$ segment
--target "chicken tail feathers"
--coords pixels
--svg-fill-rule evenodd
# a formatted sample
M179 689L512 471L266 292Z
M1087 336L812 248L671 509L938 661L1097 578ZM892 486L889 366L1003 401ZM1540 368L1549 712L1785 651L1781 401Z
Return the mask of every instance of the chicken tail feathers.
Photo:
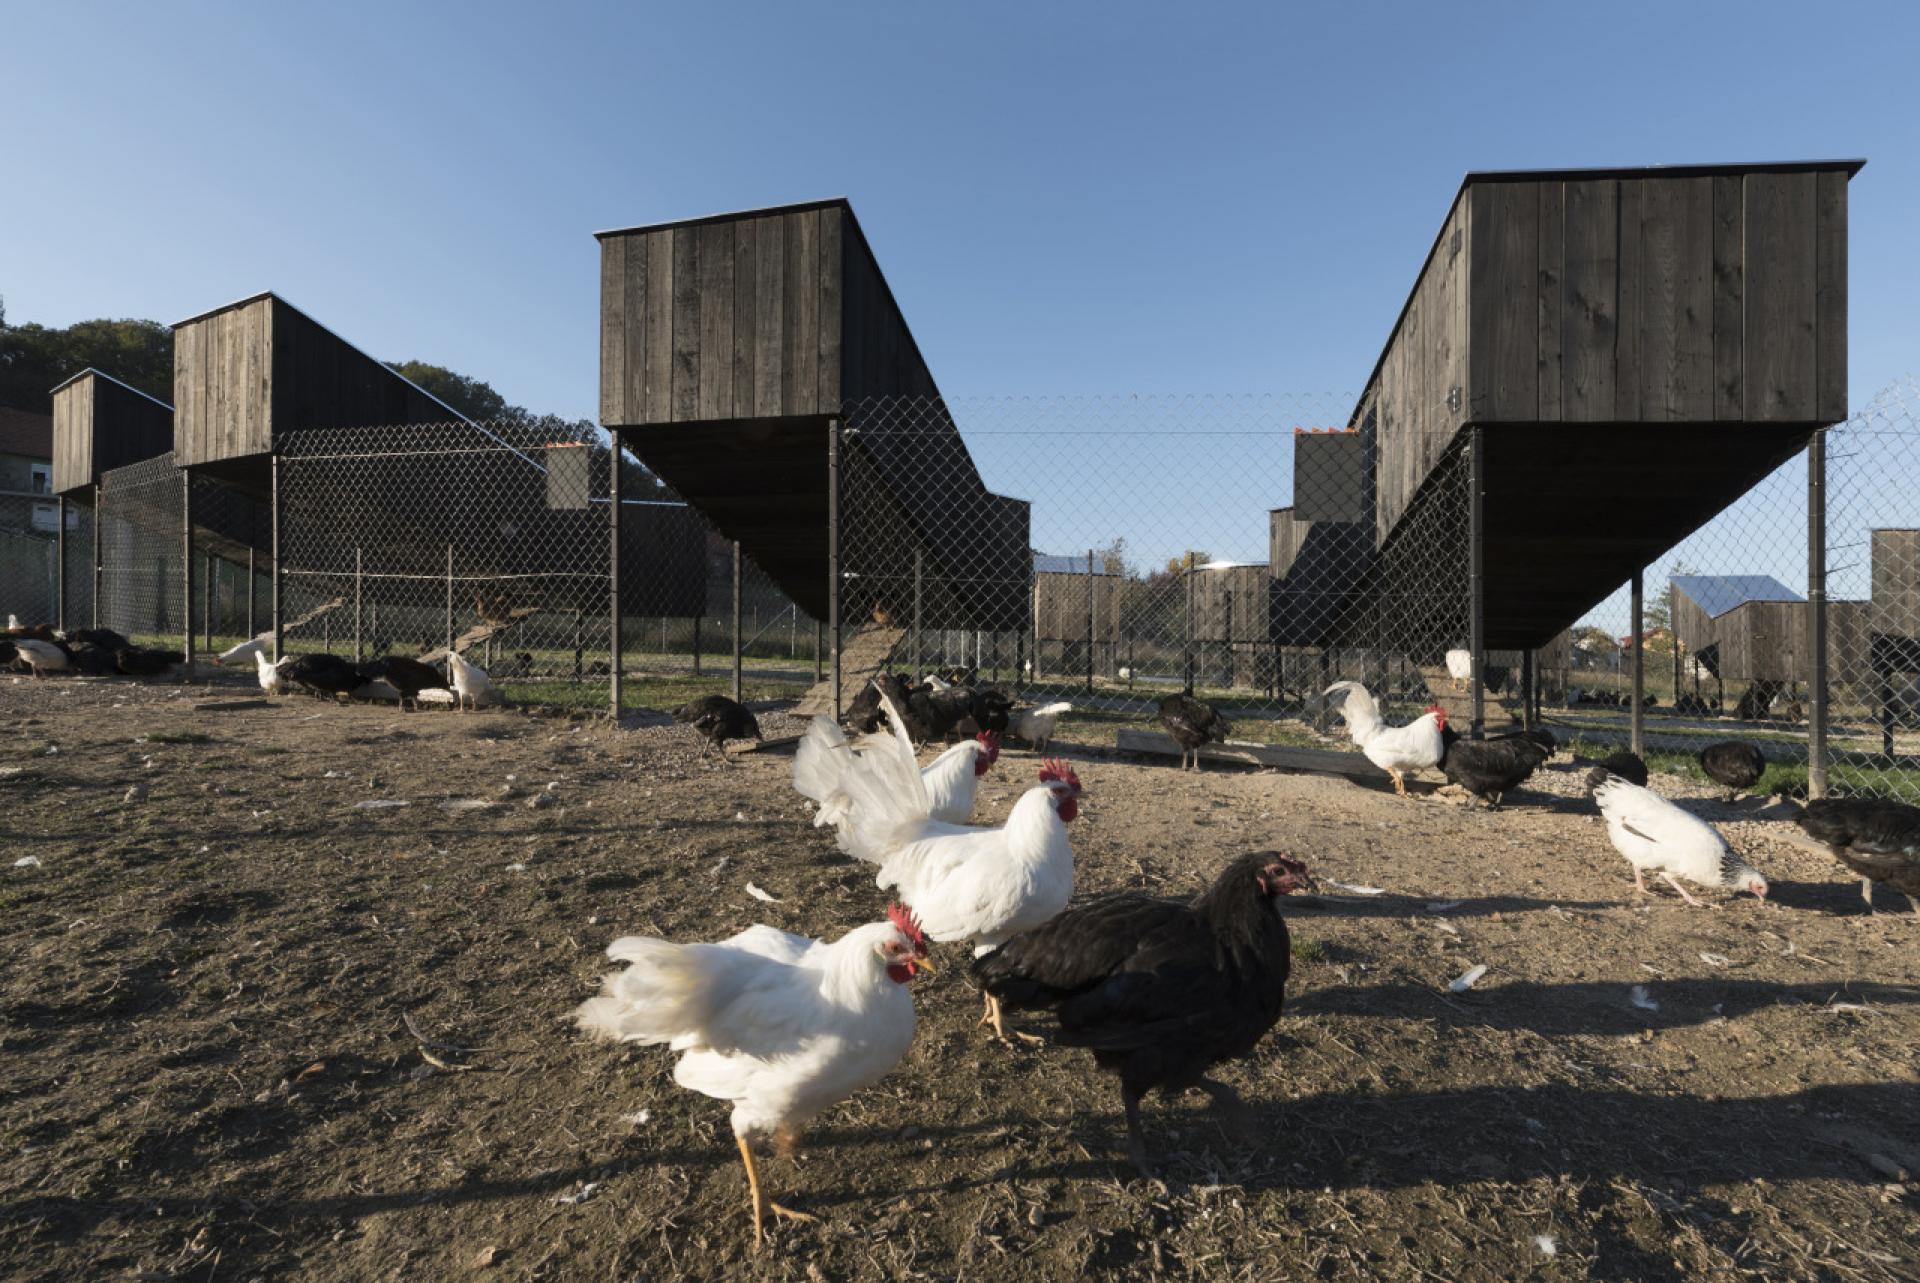
M703 1027L716 1008L718 969L704 965L697 946L685 946L650 937L633 936L616 939L607 951L610 958L630 964L625 970L604 974L601 993L576 1008L575 1021L583 1031L612 1040L648 1044L668 1042Z
M845 777L853 762L853 755L845 733L830 719L822 716L812 719L795 755L794 782L797 791L817 803L814 826L842 825L851 815L852 801L843 788Z
M879 699L891 729L862 737L857 746L861 750L844 774L843 788L850 803L851 817L842 831L850 853L871 863L883 863L890 854L911 839L932 815L931 802L899 709L884 692Z
M1384 728L1377 704L1364 685L1351 679L1332 683L1323 693L1324 698L1340 693L1343 697L1337 709L1347 726L1353 743L1362 747Z

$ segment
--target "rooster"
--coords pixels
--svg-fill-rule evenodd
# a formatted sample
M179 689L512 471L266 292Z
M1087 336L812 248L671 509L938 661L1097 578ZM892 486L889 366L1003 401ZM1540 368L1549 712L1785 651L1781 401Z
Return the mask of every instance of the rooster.
M726 761L725 742L730 739L761 739L760 728L752 712L726 695L711 694L689 702L674 713L675 720L698 730L703 738L702 759L715 747L720 748L722 761Z
M1066 826L1077 816L1082 787L1076 773L1062 760L1045 759L1037 786L1023 793L1000 828L970 827L936 821L912 749L889 698L881 696L891 726L892 750L879 735L843 777L851 805L847 837L853 854L881 865L875 882L883 889L894 889L917 916L930 939L946 942L971 942L977 955L1051 919L1067 905L1073 888L1073 856ZM1001 1043L1009 1042L997 1000L988 994L980 1024L990 1024Z
M1552 749L1522 733L1482 740L1466 739L1442 722L1441 734L1445 746L1440 768L1450 782L1496 810L1500 805L1502 797L1530 777L1552 754Z
M1795 821L1811 836L1824 844L1837 860L1861 877L1861 892L1871 912L1873 883L1881 882L1906 895L1916 914L1920 916L1920 808L1897 802L1865 798L1832 798L1809 801Z
M834 825L840 850L853 854L847 831L853 801L844 788L844 775L854 762L853 747L839 727L826 717L815 717L803 737L795 756L794 779L796 789L816 803L814 826ZM979 779L996 763L1000 749L998 737L987 731L944 752L919 772L929 798L931 819L953 824L964 824L971 818Z
M1012 734L1027 742L1035 752L1044 754L1048 749L1059 717L1072 710L1073 706L1070 702L1061 701L1036 708L1024 709L1013 715L1010 724Z
M1644 872L1655 871L1692 907L1702 905L1675 878L1683 878L1698 885L1748 891L1763 900L1769 892L1766 880L1755 868L1730 850L1716 829L1656 793L1598 769L1589 778L1593 797L1607 824L1611 844L1633 865L1637 895L1648 895Z
M1349 680L1333 683L1322 695L1331 696L1338 692L1344 695L1339 711L1347 726L1352 740L1365 756L1389 775L1400 797L1408 797L1403 775L1428 770L1440 765L1445 755L1444 733L1447 715L1439 704L1429 705L1422 716L1403 728L1386 726L1370 693L1358 682Z
M1158 705L1158 718L1182 750L1182 770L1187 769L1190 754L1193 772L1201 770L1199 749L1208 743L1224 741L1232 729L1232 723L1221 717L1213 707L1187 691L1165 697Z
M1764 775L1767 763L1763 752L1752 743L1730 740L1707 746L1697 756L1705 775L1728 790L1725 801L1732 803L1743 792L1752 788Z
M905 910L894 905L885 922L864 925L828 944L758 925L720 942L684 945L644 936L622 937L609 946L608 956L629 966L604 976L601 993L576 1009L575 1020L584 1031L617 1041L662 1045L680 1054L672 1076L680 1086L732 1104L731 1124L747 1176L756 1244L763 1240L767 1215L805 1221L817 1219L774 1203L760 1185L753 1144L770 1136L785 1149L809 1120L890 1072L912 1044L916 1016L906 985L920 970L930 972L923 933Z
M1059 1018L1059 1043L1090 1048L1098 1065L1120 1076L1131 1161L1144 1176L1152 1177L1140 1128L1140 1100L1156 1087L1167 1097L1199 1086L1224 1105L1238 1105L1232 1089L1205 1076L1212 1066L1248 1055L1280 1017L1290 965L1290 934L1276 907L1279 897L1313 882L1304 864L1285 854L1266 852L1239 856L1195 901L1183 903L1129 893L1107 896L1074 909L974 960L971 971L990 997L1016 1009L1051 1009Z

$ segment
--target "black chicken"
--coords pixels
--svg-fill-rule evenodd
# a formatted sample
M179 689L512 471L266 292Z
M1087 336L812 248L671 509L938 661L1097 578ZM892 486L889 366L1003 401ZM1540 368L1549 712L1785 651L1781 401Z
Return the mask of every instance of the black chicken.
M66 635L66 640L71 644L86 644L100 647L110 653L123 649L133 648L134 644L124 636L109 628L96 628L76 629Z
M1643 759L1631 751L1621 750L1601 759L1597 766L1604 771L1641 787L1647 787L1650 772Z
M1810 801L1795 820L1811 836L1825 845L1839 862L1861 876L1862 896L1871 911L1873 883L1881 882L1906 895L1916 914L1920 916L1920 808L1897 802L1864 798L1832 798Z
M702 733L704 741L700 757L704 758L714 747L719 747L725 761L725 740L749 738L758 741L762 736L755 716L739 703L724 695L712 694L691 701L674 714L676 721L693 727Z
M1188 692L1184 692L1162 698L1158 707L1158 716L1170 735L1182 749L1182 768L1186 770L1190 753L1194 772L1200 770L1199 749L1207 743L1223 741L1233 728L1231 722L1220 716L1213 707Z
M1761 750L1755 745L1738 741L1725 741L1708 746L1699 753L1698 758L1705 775L1728 790L1726 801L1731 802L1758 783L1765 771L1767 762Z
M410 700L418 708L418 696L424 690L447 689L447 677L437 669L417 659L401 656L381 656L356 666L363 684L375 681L384 681L400 693L402 708Z
M1205 1076L1211 1066L1248 1055L1281 1015L1290 963L1289 932L1277 909L1278 898L1313 881L1305 865L1284 853L1264 852L1242 855L1230 864L1209 890L1188 904L1120 893L1069 910L972 962L972 974L989 995L1014 1008L1054 1010L1059 1020L1059 1043L1089 1048L1100 1066L1120 1076L1131 1161L1143 1175L1151 1176L1140 1128L1139 1102L1156 1087L1167 1097L1199 1086L1225 1106L1239 1103L1232 1089Z
M1496 740L1521 739L1528 741L1540 747L1544 752L1545 758L1551 758L1558 750L1558 741L1551 731L1542 726L1528 729L1515 728L1506 730L1489 737Z
M184 653L177 651L123 645L112 652L115 670L124 675L135 677L151 677L166 674L174 665L184 663Z
M1503 796L1523 782L1551 755L1552 749L1522 733L1478 741L1462 737L1450 726L1442 726L1441 733L1445 753L1439 766L1450 782L1497 810Z
M325 652L297 656L285 665L282 676L284 681L302 687L316 694L338 697L351 692L364 683L354 664L338 656Z

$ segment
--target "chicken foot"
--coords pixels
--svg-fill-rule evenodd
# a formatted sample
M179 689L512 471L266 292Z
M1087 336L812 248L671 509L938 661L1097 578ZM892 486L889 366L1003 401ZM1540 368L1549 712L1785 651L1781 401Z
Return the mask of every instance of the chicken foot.
M1011 1037L1004 1027L1002 1011L998 1000L992 993L986 993L983 1014L977 1025L983 1026L991 1025L997 1040L1010 1048L1016 1045L1011 1039L1015 1037L1037 1045L1042 1044L1045 1040L1037 1035L1015 1030Z
M1660 875L1681 897L1688 904L1695 907L1703 907L1703 902L1694 897L1674 878L1672 874L1663 870Z
M1410 796L1405 786L1404 779L1400 772L1388 769L1389 774L1396 792L1402 799Z
M764 1239L764 1218L769 1211L776 1216L802 1222L817 1222L819 1218L781 1205L772 1201L762 1190L751 1145L745 1136L737 1136L737 1141L749 1182L750 1199L755 1231L756 1249Z

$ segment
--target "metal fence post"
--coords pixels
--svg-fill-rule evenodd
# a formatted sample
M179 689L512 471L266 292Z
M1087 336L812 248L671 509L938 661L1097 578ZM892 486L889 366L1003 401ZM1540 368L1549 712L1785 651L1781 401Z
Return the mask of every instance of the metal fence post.
M1522 723L1524 728L1530 730L1534 728L1535 720L1533 701L1533 693L1535 678L1535 653L1532 649L1522 650L1521 696L1522 702Z
M271 623L273 636L272 655L276 663L282 656L284 637L283 587L281 526L282 522L282 459L277 449L270 456L270 510L271 578L270 597Z
M56 499L55 584L55 601L54 606L55 626L63 632L67 630L66 610L66 522L68 507L66 498L62 495Z
M354 657L357 664L364 659L363 648L363 557L362 548L356 544L355 551L353 636Z
M1810 664L1808 770L1808 795L1811 800L1828 795L1828 633L1829 617L1826 587L1826 428L1819 428L1812 434L1808 449L1808 598L1810 606Z
M1636 569L1631 580L1631 669L1630 748L1634 754L1644 756L1644 647L1643 640L1644 618L1644 575L1642 570Z
M924 551L917 543L914 550L914 562L912 634L912 659L909 666L909 677L917 680L924 666L924 658L922 625L923 615L924 562Z
M1194 690L1195 676L1194 634L1195 610L1193 579L1193 559L1189 554L1183 577L1185 592L1185 640L1183 661L1184 675L1184 689L1190 693Z
M734 541L732 545L732 585L731 600L732 622L732 698L737 702L743 698L743 625L742 602L742 554L740 542Z
M208 653L218 653L214 643L215 619L217 607L217 570L218 560L214 554L208 553L205 557L205 584L203 590L202 633Z
M824 678L824 648L825 626L824 621L817 620L814 643L814 679L816 684Z
M1095 673L1096 617L1096 581L1094 575L1094 551L1090 549L1087 554L1087 578L1088 592L1086 690L1090 697L1094 692Z
M1485 595L1484 572L1485 517L1484 504L1485 478L1485 430L1476 426L1472 431L1468 444L1469 528L1469 577L1470 723L1469 736L1475 739L1483 738L1485 726Z
M449 652L453 651L455 639L454 626L454 577L453 572L454 548L450 542L446 549L444 620L445 648Z
M842 714L842 629L841 606L842 570L841 523L841 469L842 423L838 415L829 418L827 426L828 586L828 629L831 647L830 695L833 719L837 721Z
M256 550L250 546L248 550L246 610L246 639L251 640L258 636L257 621L257 577Z
M106 507L104 491L96 486L94 512L94 520L91 543L91 583L90 626L98 628L100 621L103 568L101 550L101 541Z
M609 635L609 716L617 726L621 715L623 692L622 644L623 634L620 552L622 504L622 447L618 432L611 434L611 459L609 489ZM452 549L448 548L449 603L451 603ZM449 605L449 629L451 633L451 609Z
M192 488L190 470L181 469L182 497L182 547L183 551L181 617L183 636L184 663L187 673L191 676L195 660L195 631L192 619L193 589L194 585L193 564L194 554L193 541Z

